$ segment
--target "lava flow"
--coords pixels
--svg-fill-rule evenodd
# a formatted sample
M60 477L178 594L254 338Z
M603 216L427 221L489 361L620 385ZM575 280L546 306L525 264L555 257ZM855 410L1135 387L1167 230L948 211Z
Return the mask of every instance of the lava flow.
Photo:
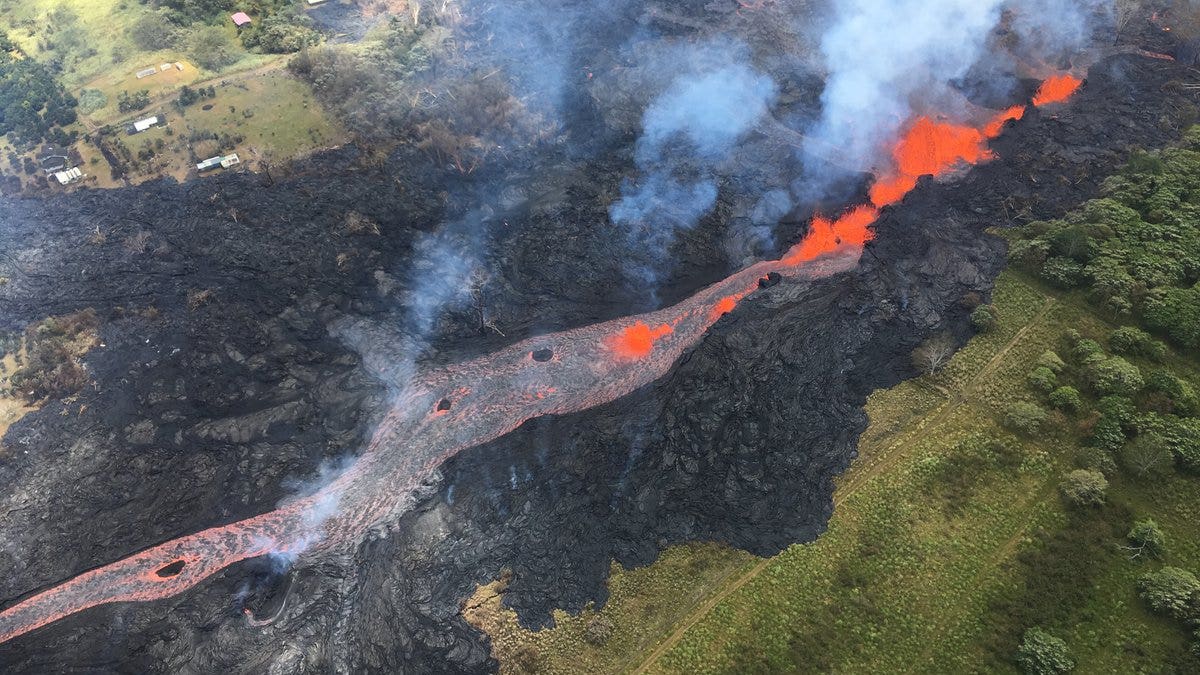
M855 267L880 208L902 198L922 174L941 175L960 162L973 163L990 157L985 140L997 134L1005 121L1023 116L1023 106L1002 112L981 129L918 119L894 148L895 172L872 188L871 204L855 207L837 219L814 218L809 233L780 260L761 262L740 271L673 306L661 310L525 340L479 359L426 371L407 384L379 426L367 449L351 468L321 490L265 514L176 539L75 577L0 611L0 642L94 606L113 602L154 600L175 595L238 561L277 552L293 556L356 543L369 529L395 520L410 504L415 489L452 455L503 436L534 417L580 411L612 401L658 379L724 315L760 287L770 285L782 275L811 280ZM1061 100L1062 84L1045 85L1046 103Z

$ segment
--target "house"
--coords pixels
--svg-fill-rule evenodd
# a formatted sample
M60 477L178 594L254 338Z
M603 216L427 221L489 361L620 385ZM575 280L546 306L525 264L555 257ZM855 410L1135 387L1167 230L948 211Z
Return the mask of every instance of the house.
M47 145L42 148L39 163L45 174L50 175L56 172L66 170L70 161L65 149L52 145Z
M75 182L83 177L82 171L78 167L74 167L67 170L54 173L54 176L62 186Z
M160 120L158 116L153 116L134 122L128 130L131 135L145 131L150 128L159 124Z
M251 23L250 17L244 12L240 12L240 11L231 15L232 22L239 28L240 28Z
M143 79L143 78L157 74L158 69L154 67L149 67L136 72L137 79Z
M172 65L179 71L183 71L184 70L184 66L182 62L176 62Z
M240 159L236 153L229 155L224 157L220 164L222 168L229 168L236 165L240 164Z
M159 67L160 72L165 72L169 70L174 66L170 63L162 63Z

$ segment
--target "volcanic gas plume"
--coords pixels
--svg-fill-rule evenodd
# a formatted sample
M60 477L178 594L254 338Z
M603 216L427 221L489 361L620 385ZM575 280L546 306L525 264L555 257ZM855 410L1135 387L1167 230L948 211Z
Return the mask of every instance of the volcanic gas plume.
M668 308L522 341L483 358L422 372L398 387L402 391L381 423L365 452L351 468L318 492L262 515L176 539L75 577L0 611L0 642L102 603L154 600L178 594L235 562L271 553L298 555L354 545L371 528L394 520L409 504L413 491L451 456L509 433L528 420L545 415L565 414L605 404L664 376L684 351L695 345L715 322L776 275L811 280L855 266L881 207L899 201L921 175L942 175L960 163L974 163L991 157L985 143L1007 120L1021 118L1024 108L1008 109L978 128L921 118L912 122L892 151L894 166L871 190L871 203L852 208L836 220L815 217L806 236L779 260L756 263ZM1075 78L1048 80L1035 104L1057 102L1070 95L1080 84Z

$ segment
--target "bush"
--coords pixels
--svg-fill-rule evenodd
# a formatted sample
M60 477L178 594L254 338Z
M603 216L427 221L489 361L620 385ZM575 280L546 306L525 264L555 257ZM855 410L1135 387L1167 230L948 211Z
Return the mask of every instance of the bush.
M1082 338L1074 342L1072 349L1072 356L1078 363L1086 363L1094 357L1104 355L1103 347L1097 342L1090 339Z
M1025 631L1023 640L1017 652L1017 662L1023 672L1029 675L1053 675L1071 671L1076 665L1069 653L1068 647L1064 641L1038 628L1031 628Z
M1102 396L1107 395L1132 396L1144 388L1145 383L1139 368L1120 357L1113 357L1091 363L1087 375L1093 389Z
M1080 263L1072 259L1063 257L1051 257L1043 264L1040 273L1040 277L1052 285L1065 289L1074 288L1080 284L1084 276L1084 268Z
M144 15L132 24L129 30L130 37L137 46L143 50L154 51L171 48L175 45L177 38L177 29L163 14L152 12Z
M78 109L87 114L92 113L104 107L107 103L107 98L100 90L94 89L84 89L80 92Z
M118 94L118 111L122 113L127 113L145 109L150 103L150 99L148 90L144 89L131 94L127 91L123 91Z
M1055 373L1048 368L1039 366L1029 373L1027 377L1027 382L1031 388L1043 394L1047 394L1055 390L1057 386L1057 377Z
M194 31L189 40L189 47L188 54L193 62L203 68L210 70L218 70L233 64L240 59L240 53L226 32L217 26L205 26Z
M1160 557L1165 551L1166 537L1153 519L1148 519L1135 522L1127 537L1131 548L1136 551L1135 556L1144 553L1153 557Z
M613 632L613 624L608 618L601 616L597 616L587 621L583 634L583 639L590 644L596 646L604 646L609 640Z
M995 328L998 321L998 317L994 307L989 305L983 305L974 309L970 315L970 321L973 327L979 332L988 333Z
M1143 316L1147 325L1152 329L1166 333L1173 341L1186 348L1194 350L1200 349L1200 283L1189 288L1171 288L1153 296L1148 300Z
M1077 413L1083 408L1083 401L1079 391L1073 387L1069 386L1062 386L1052 391L1049 396L1049 403L1056 409L1072 413Z
M1029 436L1036 434L1047 419L1047 412L1036 404L1027 402L1017 402L1009 406L1006 411L1003 422L1006 427L1019 433Z
M1066 364L1056 352L1052 351L1046 351L1037 359L1036 366L1041 367L1048 368L1056 374L1060 374L1065 368Z
M1181 621L1189 621L1200 617L1200 582L1194 574L1186 570L1170 566L1142 575L1138 581L1139 595L1152 611L1162 614Z
M1101 506L1105 503L1108 482L1102 473L1094 470L1080 469L1069 472L1060 486L1063 494L1069 502L1076 506L1091 507Z
M1155 339L1148 333L1136 327L1126 326L1114 330L1109 337L1109 345L1111 350L1117 354L1140 356L1159 361L1165 357L1167 349L1165 344Z

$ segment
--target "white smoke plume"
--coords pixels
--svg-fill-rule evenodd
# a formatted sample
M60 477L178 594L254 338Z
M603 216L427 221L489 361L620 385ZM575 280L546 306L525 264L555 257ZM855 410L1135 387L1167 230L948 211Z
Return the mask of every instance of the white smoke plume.
M839 150L841 165L865 172L875 167L908 120L934 106L940 112L952 114L965 108L950 82L963 77L980 59L989 58L989 38L1007 9L1011 11L1011 27L1028 53L1016 56L1038 60L1082 46L1090 36L1091 21L1112 3L1107 0L832 0L831 25L822 37L820 47L828 73L820 120L808 131L810 151L817 156L827 155L831 147Z

